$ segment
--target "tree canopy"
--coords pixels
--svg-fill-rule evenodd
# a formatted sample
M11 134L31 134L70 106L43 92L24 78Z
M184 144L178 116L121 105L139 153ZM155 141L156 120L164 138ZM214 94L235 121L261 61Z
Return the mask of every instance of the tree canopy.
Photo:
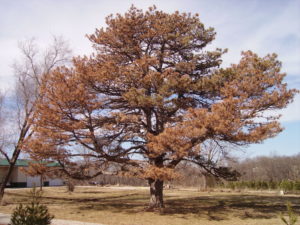
M35 115L35 140L28 144L32 155L41 155L61 163L63 169L70 175L79 179L95 176L104 170L110 161L118 164L117 170L148 179L151 189L151 203L153 207L162 206L162 187L164 179L172 179L175 175L174 168L183 160L195 163L214 175L231 179L233 174L225 167L218 167L201 156L201 144L211 140L219 144L228 143L235 145L243 145L258 143L279 133L282 129L278 121L279 116L266 116L265 111L284 108L292 99L296 91L287 89L287 85L283 81L285 74L281 72L281 64L274 53L261 57L250 51L243 52L240 62L227 68L221 68L222 56L227 50L218 49L206 50L207 46L214 40L216 34L213 28L206 28L201 22L198 15L175 12L171 14L160 11L153 7L145 12L132 6L124 15L107 16L107 28L96 29L94 34L86 36L92 42L95 51L92 55L74 58L72 67L60 67L48 74L41 87L41 97ZM86 173L86 168L94 168L95 174Z

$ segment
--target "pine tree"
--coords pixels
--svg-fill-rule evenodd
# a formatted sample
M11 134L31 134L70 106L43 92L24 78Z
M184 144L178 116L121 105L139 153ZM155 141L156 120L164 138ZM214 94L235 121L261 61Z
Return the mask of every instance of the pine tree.
M150 187L150 208L164 207L163 198L163 182L177 176L173 169L181 162L186 161L197 164L204 171L218 177L233 180L238 174L229 168L217 166L214 162L203 157L200 146L211 140L221 146L227 143L240 146L261 142L278 134L282 129L278 121L279 116L268 116L264 111L284 108L291 102L296 90L289 90L283 81L285 74L281 72L281 64L274 53L261 57L250 51L243 52L240 62L227 68L221 68L222 56L226 51L221 49L207 50L206 48L215 38L216 33L213 28L206 28L201 22L198 15L177 12L170 14L157 10L154 6L145 12L133 7L124 15L109 16L106 20L107 28L97 29L95 33L87 36L94 46L95 53L89 56L75 58L73 67L61 67L50 73L44 81L41 88L42 97L35 115L35 140L30 143L28 149L32 155L40 155L58 161L67 174L78 179L90 178L99 175L108 168L109 162L119 166L110 167L110 172L124 173L147 179Z
M30 203L26 205L20 204L13 212L11 218L10 225L51 225L51 220L55 217L49 214L47 206L40 204L41 193L43 193L41 191L37 191L35 187L31 190L30 197L31 195L31 201Z

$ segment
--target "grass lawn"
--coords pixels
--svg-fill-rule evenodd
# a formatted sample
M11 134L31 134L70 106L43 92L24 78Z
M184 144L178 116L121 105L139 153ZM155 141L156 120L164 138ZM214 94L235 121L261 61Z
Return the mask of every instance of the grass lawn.
M286 211L285 203L289 200L292 204L294 210L299 216L300 212L300 196L292 195L279 196L275 193L260 192L246 193L216 192L200 192L195 189L177 189L165 190L165 199L166 207L163 212L148 212L144 210L147 205L148 199L148 188L133 188L129 189L113 187L77 187L73 193L67 193L66 187L49 187L44 189L42 203L46 204L56 219L66 219L100 223L111 225L197 225L195 224L207 225L284 225L279 218L279 213ZM0 212L5 213L11 213L18 203L24 203L28 202L29 189L7 189L4 199L4 205L0 207Z

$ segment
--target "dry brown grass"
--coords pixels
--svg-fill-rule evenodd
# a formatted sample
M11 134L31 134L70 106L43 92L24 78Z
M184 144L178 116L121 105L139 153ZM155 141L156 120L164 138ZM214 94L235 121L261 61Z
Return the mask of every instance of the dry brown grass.
M282 224L278 216L280 212L285 212L285 204L288 200L292 203L294 211L299 214L300 212L300 197L294 195L282 196L272 193L256 193L204 192L200 192L194 189L174 189L165 191L165 197L166 207L163 212L148 212L144 210L147 205L148 199L148 190L144 188L130 189L99 187L76 187L75 193L67 193L65 187L44 188L44 192L42 202L48 206L51 212L58 219L66 219L100 223L111 225L192 225L200 224L205 225L278 225ZM28 202L29 189L7 189L5 197L6 206L0 206L0 212L5 213L11 213L18 203L24 203Z

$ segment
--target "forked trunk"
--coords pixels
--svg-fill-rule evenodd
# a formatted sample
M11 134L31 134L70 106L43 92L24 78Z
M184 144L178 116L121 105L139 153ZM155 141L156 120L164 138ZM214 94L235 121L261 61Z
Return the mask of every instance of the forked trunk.
M148 181L150 188L150 196L149 209L160 208L164 208L163 195L163 184L164 182L160 180L148 179Z
M4 194L5 189L7 185L12 173L18 158L21 150L19 149L21 148L16 147L13 153L13 155L11 161L8 160L9 164L9 167L7 172L3 178L1 182L0 189L0 202L2 202Z
M0 202L2 201L4 194L5 189L11 176L12 172L14 168L14 164L10 164L8 170L3 179L1 183L0 190Z

